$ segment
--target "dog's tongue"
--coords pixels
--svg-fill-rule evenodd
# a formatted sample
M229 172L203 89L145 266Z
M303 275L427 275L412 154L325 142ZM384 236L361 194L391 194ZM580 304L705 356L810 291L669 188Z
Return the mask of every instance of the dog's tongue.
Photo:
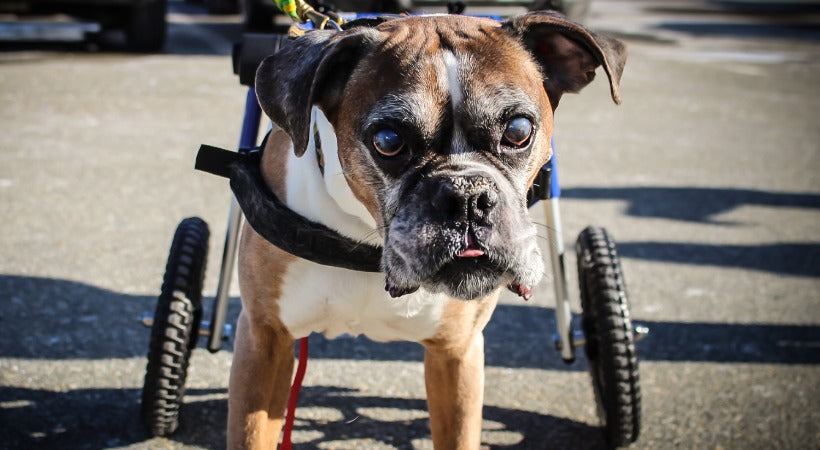
M463 258L471 258L483 256L484 252L477 246L471 232L469 230L465 232L464 241L464 249L456 256Z

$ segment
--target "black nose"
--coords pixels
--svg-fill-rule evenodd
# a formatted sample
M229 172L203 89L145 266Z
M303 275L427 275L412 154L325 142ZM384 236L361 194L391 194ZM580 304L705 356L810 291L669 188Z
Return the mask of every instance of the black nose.
M440 178L435 182L430 201L433 208L447 219L454 220L463 220L480 221L485 220L496 205L498 201L497 187L489 178L472 176L470 177Z

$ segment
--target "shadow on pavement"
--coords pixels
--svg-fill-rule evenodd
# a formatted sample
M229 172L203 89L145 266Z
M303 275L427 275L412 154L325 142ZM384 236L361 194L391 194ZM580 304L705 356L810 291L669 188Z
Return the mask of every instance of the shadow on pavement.
M633 187L617 188L595 187L575 187L562 190L562 198L588 200L614 200L626 202L625 215L641 218L656 218L726 226L735 226L743 224L721 220L718 216L741 207L789 208L811 210L820 210L820 195L809 193L770 192L760 190L721 188L655 187ZM791 276L820 277L820 243L786 242L747 245L663 242L618 242L618 250L623 257L691 265L738 268Z
M764 39L791 39L815 41L820 41L820 29L817 25L793 24L743 23L709 22L710 21L698 22L682 21L678 22L665 22L658 24L653 28L702 36Z
M135 321L139 314L154 307L154 297L121 294L74 281L5 275L0 277L0 320L7 338L0 341L0 357L45 360L91 359L140 357L147 352L148 332ZM149 439L139 420L140 389L109 388L44 390L0 385L0 433L3 437L2 448L105 448L137 444ZM732 363L820 364L820 353L815 350L820 338L820 327L758 324L647 322L652 334L637 347L641 361L700 361ZM308 430L309 442L300 448L319 448L317 443L335 440L380 437L382 443L401 448L412 448L412 440L429 437L425 400L364 396L345 388L330 386L307 386L300 399L300 407L330 408L340 412L342 419L319 420L304 416L297 419L296 430ZM501 304L486 331L487 366L565 370L586 370L582 351L576 364L566 367L549 344L554 327L551 308ZM596 427L565 418L488 405L484 409L486 439L515 443L508 446L493 444L493 448L543 448L546 441L553 448L605 448ZM226 417L225 389L187 389L181 428L172 441L209 448L223 448ZM422 348L415 343L376 344L364 338L344 338L331 341L315 336L311 338L311 358L398 361L422 361ZM406 419L381 420L378 411L384 408L398 409ZM234 321L238 311L237 299L232 299L229 319ZM208 364L207 357L195 358L191 364Z
M142 442L150 438L139 421L139 389L80 389L62 392L20 388L0 387L0 395L4 406L0 407L0 430L4 437L3 448L32 448L45 449L118 447ZM412 448L412 441L430 437L425 399L415 399L359 396L357 391L333 386L309 386L302 389L298 408L316 407L339 411L332 416L342 418L325 420L297 416L295 431L310 430L308 441L299 444L297 448L318 449L318 444L328 441L371 438L400 449ZM550 448L593 449L606 448L598 428L568 419L509 408L484 406L485 432L493 447L517 449L544 448L544 442L550 442ZM169 439L183 444L215 449L224 448L227 415L227 391L222 389L188 389L181 415L181 428ZM407 419L381 420L372 410L399 409ZM514 444L500 445L491 441L499 437Z
M743 206L754 206L778 208L820 209L820 195L809 193L772 192L748 189L683 187L666 187L648 186L615 188L601 187L574 187L562 189L561 194L563 198L587 200L618 200L627 202L625 213L633 217L646 218L660 218L691 222L727 225L733 225L733 223L717 220L713 217Z
M73 281L20 276L2 275L0 279L0 297L7 300L0 304L0 319L6 335L15 338L0 340L0 357L51 360L143 357L147 353L149 332L136 321L142 313L153 310L156 298L117 293ZM645 361L701 361L739 363L820 364L820 355L815 348L820 339L820 326L712 323L688 323L640 321L651 329L650 337L638 344L639 358ZM575 365L565 365L552 347L551 338L555 330L553 309L546 307L503 304L499 306L486 330L486 365L497 367L534 368L550 370L587 370L582 350ZM365 338L342 338L330 340L314 335L311 340L311 358L392 361L422 361L423 353L421 345L405 342L375 343ZM228 320L235 321L239 311L238 299L233 298L229 310ZM195 363L207 364L204 357Z
M812 277L820 277L820 243L786 243L751 245L728 245L660 242L626 242L618 244L619 254L623 257L701 266L733 267L738 269L753 270L789 276Z
M769 1L755 0L707 0L700 2L679 3L681 2L657 3L644 9L648 11L655 12L690 14L696 13L707 14L724 14L728 12L747 15L767 15L796 14L820 12L820 2L814 1L800 1L778 0Z

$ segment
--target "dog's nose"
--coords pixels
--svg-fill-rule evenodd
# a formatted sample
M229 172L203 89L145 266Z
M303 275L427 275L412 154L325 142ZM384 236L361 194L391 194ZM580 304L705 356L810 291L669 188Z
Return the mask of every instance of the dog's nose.
M448 219L455 220L485 220L498 202L498 194L494 183L487 178L481 177L457 177L455 178L444 178L437 180L436 186L433 190L430 201L433 208Z

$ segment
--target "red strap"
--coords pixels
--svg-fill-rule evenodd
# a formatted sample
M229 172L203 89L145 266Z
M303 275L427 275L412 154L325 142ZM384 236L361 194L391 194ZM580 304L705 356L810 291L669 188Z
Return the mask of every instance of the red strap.
M291 434L295 417L295 412L302 383L306 370L308 355L308 337L302 337L300 341L298 364L294 380L290 391L286 419L283 430L283 439L279 450L291 450Z

